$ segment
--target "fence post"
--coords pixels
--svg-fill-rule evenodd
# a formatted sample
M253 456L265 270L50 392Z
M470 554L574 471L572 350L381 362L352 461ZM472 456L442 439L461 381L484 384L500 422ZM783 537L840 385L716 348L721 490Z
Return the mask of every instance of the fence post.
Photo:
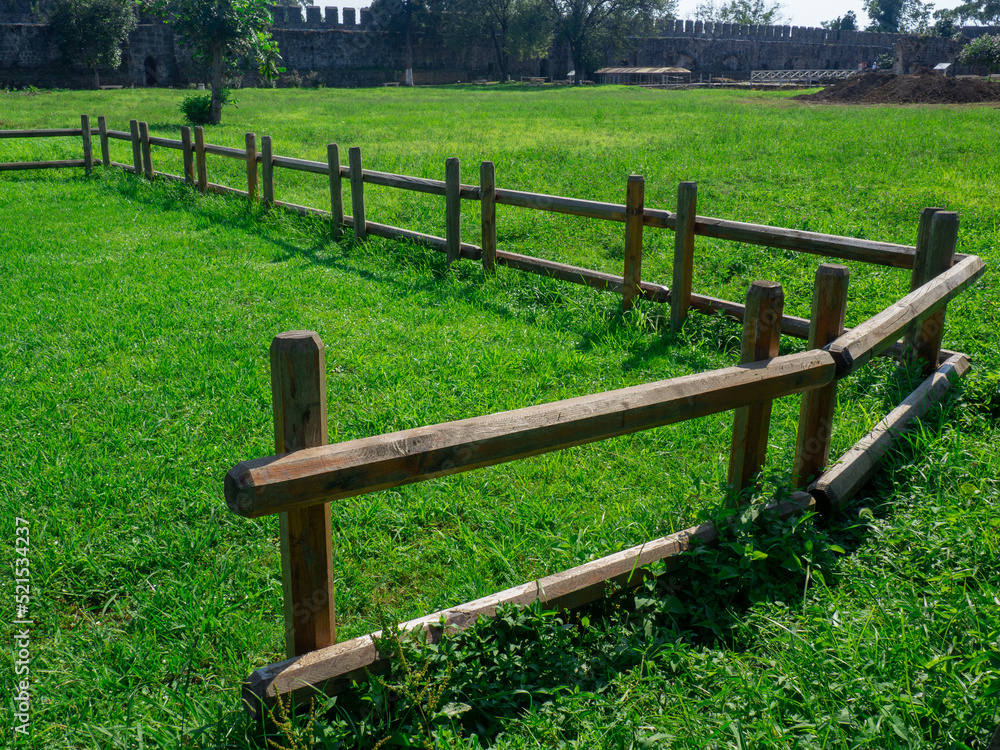
M952 266L957 243L959 220L957 212L925 209L925 213L933 211L930 219L923 250L919 257L915 257L914 272L911 278L911 290L921 286ZM937 369L943 335L946 309L942 308L908 331L904 339L904 362L921 362L922 377L927 377ZM922 238L918 231L918 243ZM917 250L922 251L919 243Z
M105 116L98 116L98 125L102 158L102 165L105 167L110 167L110 151L107 124Z
M85 174L90 175L93 169L93 155L89 116L84 113L81 117L81 128L82 142L85 166Z
M134 119L130 121L130 137L133 155L133 166L134 172L137 176L141 174L143 170L141 153L139 129L139 125L138 121Z
M194 130L195 138L195 153L197 169L197 181L199 191L206 192L208 187L206 154L205 149L204 131L202 126L196 126Z
M625 252L623 279L623 298L622 305L623 311L627 312L633 308L635 299L640 293L644 202L644 177L637 175L632 175L628 177L626 199Z
M750 406L735 409L728 480L734 501L740 502L742 495L762 469L765 460L772 402L765 400ZM781 284L769 281L754 281L747 292L740 361L742 365L777 357L784 298Z
M801 400L796 448L793 470L793 480L796 487L803 488L821 473L828 463L836 400L837 380L825 386L803 393ZM809 349L821 349L843 333L845 322L849 269L843 265L833 264L821 264L816 272L808 343Z
M270 135L266 135L261 137L261 146L262 162L261 173L263 184L263 200L265 207L270 208L274 203L274 170L272 146L272 139Z
M181 131L183 166L183 170L186 183L193 186L195 182L194 171L194 161L192 145L192 134L190 126L182 126Z
M366 240L366 221L365 212L362 156L360 147L350 147L349 152L349 165L354 235L356 243Z
M289 658L332 645L336 640L330 508L328 504L280 513L280 531L286 653ZM327 414L324 345L318 334L311 331L292 331L279 334L273 339L270 349L270 360L276 454L280 454L327 444Z
M697 182L683 182L679 184L675 231L675 246L673 270L673 280L671 290L671 328L676 331L680 329L686 317L691 300L693 271L694 233L697 209Z
M446 189L446 261L449 266L460 259L461 237L461 210L460 191L461 185L460 160L454 156L446 159L445 175Z
M483 254L482 260L483 270L486 275L493 275L495 271L497 244L496 225L495 182L495 164L491 161L485 161L481 163L480 176L481 232L481 238Z
M247 174L248 196L251 202L257 200L258 186L257 153L257 141L255 133L249 132L245 135L246 162Z
M151 148L149 140L148 124L142 120L139 124L142 152L143 170L147 180L153 180L153 170L151 162Z
M340 164L339 147L337 143L329 143L327 149L331 205L331 231L334 239L338 240L343 236L344 213Z

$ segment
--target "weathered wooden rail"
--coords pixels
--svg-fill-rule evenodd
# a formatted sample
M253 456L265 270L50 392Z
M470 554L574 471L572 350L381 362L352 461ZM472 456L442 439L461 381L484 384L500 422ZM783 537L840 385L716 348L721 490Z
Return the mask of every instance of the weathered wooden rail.
M957 255L958 215L932 207L921 212L915 247L697 216L695 182L680 183L676 212L645 208L643 178L630 176L623 205L496 188L493 162L481 163L479 185L462 184L458 159L448 159L443 181L364 170L360 148L350 148L348 165L341 164L338 144L328 144L326 163L277 156L269 137L247 133L245 150L205 143L203 128L182 128L180 141L150 136L145 123L132 120L129 132L109 130L99 117L102 163L145 176L185 181L201 190L242 196L291 211L330 219L334 237L348 226L360 242L369 234L421 242L445 252L450 263L462 257L481 260L487 274L501 265L621 294L626 309L639 297L671 305L671 324L679 327L690 309L721 313L744 322L740 362L728 368L496 414L328 445L324 346L315 332L299 331L278 335L270 348L276 455L237 464L225 476L224 493L230 510L249 519L279 513L287 659L256 671L243 690L248 710L256 712L280 695L336 689L385 665L371 634L338 644L334 603L330 502L378 490L419 482L722 412L734 412L729 468L731 500L746 498L764 464L773 400L802 394L792 476L797 489L791 499L771 506L782 517L805 511L836 512L869 480L893 442L970 368L965 355L941 350L946 305L978 279L985 267L976 255ZM754 282L744 304L717 299L692 292L695 236L703 236L912 270L910 294L851 330L844 327L849 273L845 266L822 264L817 271L810 319L784 315L782 288L774 282ZM696 539L710 541L719 535L712 524L704 524L557 574L400 625L424 628L433 639L441 636L441 624L460 630L506 603L542 601L550 606L575 607L603 596L608 580L629 586L642 566L680 554ZM496 248L496 204L576 215L625 224L625 262L621 276L506 252ZM829 460L838 382L883 353L921 368L925 380L869 434L833 464ZM445 238L366 220L364 183L415 191L445 198ZM330 211L274 200L274 168L328 175ZM641 280L643 227L674 230L675 248L672 287ZM208 182L206 154L247 162L247 191ZM473 199L481 203L482 247L461 242L460 201ZM80 136L84 145L83 167L92 167L89 120L84 115L80 130L0 131L0 138ZM183 151L183 176L153 170L151 146ZM110 161L108 139L126 140L132 144L132 165ZM778 357L781 333L808 339L808 351ZM344 214L342 180L350 180L352 215ZM0 169L29 169L36 162L0 165Z

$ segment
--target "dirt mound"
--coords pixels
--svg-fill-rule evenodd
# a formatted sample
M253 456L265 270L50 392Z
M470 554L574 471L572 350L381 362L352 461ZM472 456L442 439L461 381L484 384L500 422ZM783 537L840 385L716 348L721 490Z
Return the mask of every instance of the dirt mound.
M911 75L896 76L890 72L869 72L856 75L816 93L794 97L802 100L835 103L886 104L902 104L921 103L934 104L1000 102L1000 85L980 79L958 79L928 72Z

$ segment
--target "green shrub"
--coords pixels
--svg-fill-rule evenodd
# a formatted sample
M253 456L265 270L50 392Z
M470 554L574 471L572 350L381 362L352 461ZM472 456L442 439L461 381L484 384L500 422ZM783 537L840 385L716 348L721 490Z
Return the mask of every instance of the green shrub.
M181 104L181 110L187 122L195 126L211 124L211 92L200 95L191 95L184 98ZM225 88L221 90L221 99L223 106L230 104L236 105L236 101L232 97L229 89Z
M991 36L985 35L974 40L964 47L959 56L959 61L965 65L986 67L991 73L1000 70L1000 35Z

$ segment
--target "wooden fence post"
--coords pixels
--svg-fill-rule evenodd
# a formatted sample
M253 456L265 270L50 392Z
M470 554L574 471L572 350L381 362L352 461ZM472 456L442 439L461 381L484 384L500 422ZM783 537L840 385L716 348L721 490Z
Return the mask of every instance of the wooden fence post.
M153 180L153 170L151 162L151 148L149 138L148 124L144 121L140 121L139 126L142 151L143 170L147 180Z
M300 510L287 511L280 515L281 550L285 629L286 657L293 657L331 645L336 642L330 505L325 504ZM317 333L310 331L293 331L279 334L272 340L270 358L276 453L280 454L327 444L327 414L325 368L325 347Z
M190 126L182 126L181 131L183 166L184 177L187 184L191 185L195 185L194 159L192 141L192 134Z
M625 251L623 279L623 311L627 312L633 308L635 299L640 295L644 200L644 177L637 175L632 175L628 177L626 199Z
M732 490L732 498L738 502L762 469L765 459L772 404L771 400L763 400L755 405L735 409L728 482ZM740 365L777 357L784 298L781 284L768 281L756 281L751 284L747 295L741 351Z
M837 380L825 386L803 393L801 399L796 448L793 470L793 480L797 488L805 487L822 472L828 462L836 402ZM809 349L821 349L843 333L845 322L849 269L845 266L834 264L821 264L816 272L808 343Z
M461 181L460 158L452 157L446 159L445 177L446 187L446 261L448 266L460 259L461 239L461 202L460 197Z
M137 176L141 174L143 170L140 141L139 124L137 120L130 120L130 137L133 155L133 168L134 172Z
M483 253L482 261L484 274L489 275L495 274L497 243L496 224L495 181L495 164L491 161L485 161L481 163L480 176L481 232L481 241Z
M248 196L251 202L257 200L258 188L257 149L257 141L255 133L249 132L245 135L246 164L247 174Z
M331 231L334 239L338 240L343 236L344 216L342 181L340 167L339 147L337 143L329 143L327 149L331 205Z
M935 209L925 209L924 213L930 213L929 224L923 248L918 244L911 281L911 290L923 285L953 265L958 236L959 218L957 213ZM904 339L904 362L920 361L922 377L927 377L937 369L943 335L946 309L942 308L908 331ZM923 239L918 231L918 242ZM921 226L924 218L922 214Z
M107 124L105 116L98 116L98 125L102 158L102 165L105 167L110 167L110 151Z
M673 270L673 280L671 290L671 328L676 331L680 329L686 317L691 300L693 272L694 233L697 210L697 182L683 182L679 184L675 232L675 246Z
M81 131L85 171L87 175L91 175L93 168L93 155L89 116L84 113L81 117Z
M270 208L274 202L274 170L272 144L272 138L269 134L261 137L261 148L262 162L261 173L263 185L263 200L265 207Z
M194 130L195 138L195 154L197 170L197 181L199 191L206 192L208 187L206 156L204 134L203 126L196 126Z
M366 238L366 221L365 212L362 156L360 147L350 147L349 152L349 167L352 205L354 236L356 242L363 242Z

